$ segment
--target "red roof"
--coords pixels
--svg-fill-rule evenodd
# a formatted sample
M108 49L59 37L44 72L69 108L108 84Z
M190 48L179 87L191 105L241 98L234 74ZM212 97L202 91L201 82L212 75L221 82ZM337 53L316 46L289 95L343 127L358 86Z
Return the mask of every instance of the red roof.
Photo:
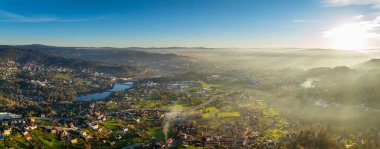
M32 136L28 133L24 135L26 139L30 139L31 137Z
M167 143L171 143L175 140L171 138L170 138L168 140L167 138Z

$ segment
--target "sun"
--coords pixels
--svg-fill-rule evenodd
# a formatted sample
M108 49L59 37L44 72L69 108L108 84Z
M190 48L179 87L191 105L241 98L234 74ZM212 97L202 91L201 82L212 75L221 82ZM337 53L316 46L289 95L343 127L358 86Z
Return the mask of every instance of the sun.
M369 43L369 39L374 37L373 36L371 32L370 34L368 27L364 24L356 23L350 23L352 24L347 24L340 26L334 28L330 30L325 32L324 37L328 39L329 39L331 49L332 48L342 50L356 50L354 51L368 49L370 48Z

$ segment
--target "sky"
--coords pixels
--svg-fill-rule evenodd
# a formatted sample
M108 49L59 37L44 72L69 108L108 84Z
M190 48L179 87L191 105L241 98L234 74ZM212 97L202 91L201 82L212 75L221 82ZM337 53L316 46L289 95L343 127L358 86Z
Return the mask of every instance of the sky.
M41 44L61 46L107 47L170 47L177 46L181 47L248 48L275 47L300 48L330 48L354 50L359 49L380 47L378 34L380 27L380 0L375 0L0 0L0 44L12 45L17 44Z

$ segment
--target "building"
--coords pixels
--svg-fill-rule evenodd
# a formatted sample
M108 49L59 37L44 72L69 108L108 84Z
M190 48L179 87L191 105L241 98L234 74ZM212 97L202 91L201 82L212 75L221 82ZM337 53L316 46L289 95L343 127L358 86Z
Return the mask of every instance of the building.
M21 118L21 115L14 114L6 112L0 112L0 120L7 119L12 119Z

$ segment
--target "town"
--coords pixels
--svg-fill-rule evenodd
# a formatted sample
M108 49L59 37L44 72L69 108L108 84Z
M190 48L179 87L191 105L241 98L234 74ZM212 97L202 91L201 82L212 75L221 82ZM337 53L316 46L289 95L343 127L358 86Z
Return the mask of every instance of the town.
M321 142L318 147L333 146L338 148L361 147L372 145L376 145L376 135L370 134L377 132L370 129L364 129L369 132L356 137L348 136L333 127L324 125L307 127L306 123L315 123L305 118L289 118L289 109L283 109L278 103L291 107L296 100L279 99L289 96L298 96L304 94L301 98L313 98L314 87L315 83L300 77L297 73L305 73L292 69L283 69L280 74L275 74L271 71L263 70L232 69L197 71L203 65L219 65L215 63L206 64L201 62L191 68L195 71L180 73L159 72L159 68L151 68L144 66L125 73L123 68L119 71L109 71L108 67L114 68L119 66L97 64L90 67L71 67L70 63L59 65L33 60L24 61L7 59L0 62L2 88L0 97L2 114L0 113L1 126L0 131L0 147L5 148L9 147L18 148L165 148L292 148L298 145L306 146L315 140ZM311 109L326 111L329 103L321 99L304 104ZM345 68L338 68L324 70L348 73ZM309 143L300 144L300 139L309 139ZM333 134L325 133L330 128ZM354 134L362 130L348 132ZM155 70L150 72L146 70Z
M53 148L60 147L80 147L85 145L97 147L106 146L113 146L117 148L132 146L151 148L162 148L175 146L198 147L242 147L246 146L257 147L273 147L285 140L289 139L288 130L292 128L285 120L280 118L275 110L266 105L262 100L256 99L253 93L219 89L219 87L199 81L181 81L155 82L149 81L139 81L134 88L113 94L107 101L96 101L89 103L66 102L66 107L71 107L77 104L78 112L74 115L58 117L46 114L37 117L29 116L24 117L18 116L1 115L3 119L2 127L4 147L11 144L21 147L35 146L42 147L46 145Z

